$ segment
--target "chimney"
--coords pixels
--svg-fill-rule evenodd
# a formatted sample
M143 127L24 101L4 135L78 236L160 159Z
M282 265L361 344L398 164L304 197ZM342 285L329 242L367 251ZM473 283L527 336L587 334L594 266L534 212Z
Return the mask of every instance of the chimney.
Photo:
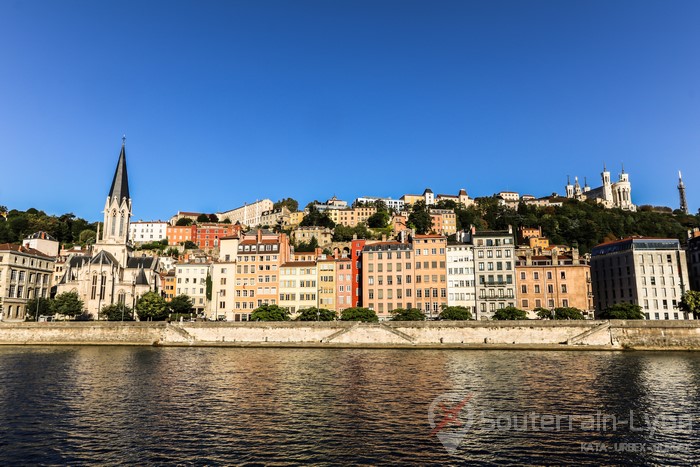
M386 234L382 234L381 240L383 241L381 242L386 242L387 239Z
M572 260L573 264L578 264L579 262L579 252L578 248L574 247L573 249L572 247Z
M261 243L262 241L262 230L258 229L256 235L257 243Z
M532 254L533 252L531 248L529 248L525 250L525 259L527 267L532 265Z

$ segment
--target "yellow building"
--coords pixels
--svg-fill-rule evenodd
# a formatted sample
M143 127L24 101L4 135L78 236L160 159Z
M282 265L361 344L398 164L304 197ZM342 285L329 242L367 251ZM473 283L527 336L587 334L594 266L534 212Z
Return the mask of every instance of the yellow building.
M344 209L334 209L325 211L334 223L350 227L354 227L361 223L365 223L369 218L377 212L376 207L372 206L357 206L359 207Z
M298 261L296 262L288 262L282 265L280 271L279 306L288 310L293 318L297 315L299 310L318 306L317 284L318 276L316 261Z
M319 308L322 308L332 310L336 310L336 305L337 301L336 294L336 260L332 257L328 257L317 261L318 279Z

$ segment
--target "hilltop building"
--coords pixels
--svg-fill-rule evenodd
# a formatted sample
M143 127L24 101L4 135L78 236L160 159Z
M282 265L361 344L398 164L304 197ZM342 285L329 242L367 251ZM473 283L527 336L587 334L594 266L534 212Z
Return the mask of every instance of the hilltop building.
M607 208L618 208L623 210L636 211L636 206L632 203L631 196L631 183L629 180L629 175L624 172L624 166L617 182L611 183L610 173L605 166L601 174L602 186L595 188L590 188L584 178L584 187L579 185L578 177L575 177L575 183L572 185L567 177L566 193L566 197L570 199L584 200L591 199L603 205Z

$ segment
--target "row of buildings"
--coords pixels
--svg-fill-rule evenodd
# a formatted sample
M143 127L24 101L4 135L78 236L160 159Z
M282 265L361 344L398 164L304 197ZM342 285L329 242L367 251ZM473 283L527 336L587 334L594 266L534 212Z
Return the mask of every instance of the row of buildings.
M167 299L184 293L192 298L196 311L213 319L248 321L253 310L264 304L278 304L293 313L310 306L339 310L359 305L375 310L383 320L396 308L418 308L435 318L444 306L463 306L469 308L477 319L489 319L500 307L515 306L533 313L537 308L577 307L589 316L621 300L640 304L648 319L689 319L678 307L683 292L700 285L700 234L694 232L689 244L690 271L696 278L689 277L686 254L676 239L628 239L597 246L590 256L580 256L575 248L551 245L538 228L523 228L519 230L458 232L449 210L433 209L433 235L416 235L406 228L396 228L396 240L356 240L333 247L331 254L323 254L321 249L308 253L294 252L293 241L305 241L318 233L300 229L292 240L285 234L263 229L245 230L245 222L259 222L272 207L266 203L227 212L229 223L200 223L189 226L165 225L166 237L174 243L194 241L204 252L184 256L175 262L133 250L134 240L155 241L162 232L155 222L136 230L130 220L132 209L123 143L95 245L90 250L73 252L66 257L55 257L57 248L43 233L26 240L24 245L0 245L0 292L3 319L25 319L27 299L69 291L78 293L85 303L86 311L95 318L102 306L117 303L131 305L148 290L157 290ZM333 214L340 222L363 222L358 219L376 212L372 197L352 207L334 198L316 208ZM421 195L404 195L401 202L416 202L419 198L431 205L446 195L433 196L428 189ZM458 203L470 202L463 189L455 198ZM394 225L401 225L400 214L395 215ZM509 203L516 197L505 194L503 199ZM198 213L178 213L187 217Z

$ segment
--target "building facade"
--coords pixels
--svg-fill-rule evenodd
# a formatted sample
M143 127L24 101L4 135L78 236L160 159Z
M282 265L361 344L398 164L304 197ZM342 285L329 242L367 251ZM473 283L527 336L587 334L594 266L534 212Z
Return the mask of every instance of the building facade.
M135 244L139 244L155 242L168 238L167 232L168 222L162 221L136 221L129 224L129 237Z
M447 281L446 254L447 242L445 237L440 235L415 235L412 240L412 244L414 256L415 294L415 307L423 311L428 319L437 318L443 306L447 306Z
M566 197L572 199L585 200L590 199L608 208L618 208L623 210L636 211L636 206L632 203L631 190L631 183L629 179L629 175L622 169L617 182L611 182L611 175L605 166L601 174L602 186L595 188L590 188L584 179L584 188L579 185L578 177L575 177L575 183L572 185L569 178L565 189Z
M34 310L27 310L27 303L30 299L43 298L49 298L53 271L56 258L47 255L35 249L12 244L0 244L0 320L11 321L23 321L27 316L36 318Z
M678 239L630 238L598 245L592 249L591 270L596 311L596 315L615 304L624 302L639 305L647 319L657 320L661 319L665 320L692 319L692 314L679 310L678 305L684 292L688 289L688 272L685 251L681 249Z
M447 271L447 290L448 296L447 305L464 307L470 310L474 317L476 312L476 279L474 267L474 252L473 245L459 241L447 243L446 251Z
M417 305L414 293L414 274L413 252L410 244L395 242L377 242L363 246L361 258L362 269L362 306L375 311L381 321L391 318L391 311L400 308L412 308Z
M516 291L514 264L515 260L514 235L510 226L508 230L496 231L471 231L470 240L474 247L476 286L476 319L491 319L496 310L510 306L515 306L516 302L515 289Z
M219 213L216 213L218 220L222 222L227 219L233 224L239 223L244 226L253 227L261 225L262 214L272 210L274 203L268 199L263 199L250 204L245 205L235 209Z

